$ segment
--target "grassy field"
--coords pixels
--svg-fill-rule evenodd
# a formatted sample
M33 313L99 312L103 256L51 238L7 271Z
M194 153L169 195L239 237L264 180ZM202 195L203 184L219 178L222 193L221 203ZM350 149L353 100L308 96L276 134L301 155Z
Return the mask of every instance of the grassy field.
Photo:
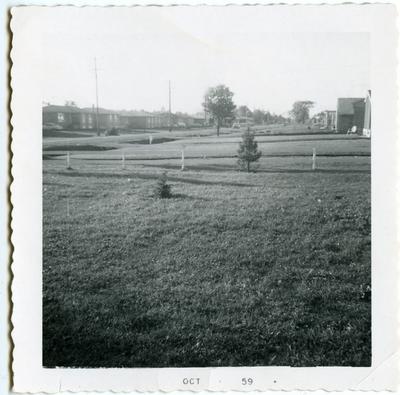
M79 152L73 155L70 170L66 170L63 155L43 162L43 366L116 367L218 366L267 365L316 366L369 366L371 353L370 256L370 141L357 139L322 139L316 140L289 138L283 141L272 141L279 136L266 137L260 146L265 155L261 159L256 173L238 172L233 156L237 147L236 134L214 144L213 136L193 137L184 143L190 145L185 172L180 172L179 151L183 136L173 135L176 140L148 146L121 141L116 150L97 152ZM160 200L152 196L157 177L166 169L174 197ZM310 152L315 143L324 155L318 156L318 171L311 171ZM93 137L94 143L103 146L109 140ZM121 168L120 154L127 153L125 169Z

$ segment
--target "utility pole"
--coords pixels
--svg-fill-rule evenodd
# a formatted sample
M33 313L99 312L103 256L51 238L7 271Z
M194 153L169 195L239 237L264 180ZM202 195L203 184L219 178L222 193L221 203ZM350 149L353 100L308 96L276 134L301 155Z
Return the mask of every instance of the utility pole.
M173 131L172 130L172 125L171 108L171 82L169 79L169 132Z
M97 135L100 136L99 123L99 115L98 96L98 80L97 69L97 65L96 56L94 59L95 69L94 67L95 74L95 78L96 96L96 125Z

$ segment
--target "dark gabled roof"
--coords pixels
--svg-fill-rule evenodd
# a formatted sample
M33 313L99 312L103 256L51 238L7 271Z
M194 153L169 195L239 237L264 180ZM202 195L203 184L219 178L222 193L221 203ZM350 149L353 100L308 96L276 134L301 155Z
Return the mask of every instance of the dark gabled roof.
M338 98L337 107L337 113L341 115L353 115L354 113L354 105L364 101L364 98Z
M169 113L165 111L155 111L151 114L158 116L167 117L169 116ZM174 116L173 112L172 114L171 112L171 116Z
M179 114L175 114L176 116L177 117L183 119L188 119L193 118L193 117L187 114L177 113Z
M71 106L53 105L43 106L43 112L49 113L56 112L60 112L69 113L74 112L78 112L81 110L77 107Z
M110 110L102 108L99 108L98 111L99 114L119 114L119 112L114 110ZM87 112L85 113L91 112L89 113L94 113L96 112L96 108L92 107L88 107L84 108L81 108L80 111L83 112Z
M43 112L50 113L54 112L75 113L92 113L96 112L96 109L92 107L81 108L73 106L53 105L43 106ZM118 114L119 112L114 110L110 110L102 108L98 108L99 114Z

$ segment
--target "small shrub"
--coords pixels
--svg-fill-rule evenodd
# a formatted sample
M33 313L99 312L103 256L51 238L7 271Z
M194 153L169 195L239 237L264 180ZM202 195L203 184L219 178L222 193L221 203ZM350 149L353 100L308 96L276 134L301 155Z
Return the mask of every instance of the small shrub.
M157 182L154 194L155 197L160 198L170 198L172 195L171 191L171 187L167 182L167 174L164 172L159 178L158 182Z
M257 143L254 138L254 133L248 130L242 134L242 142L239 143L238 156L238 163L240 168L248 171L246 172L250 172L250 163L258 161L261 156L261 151L259 151Z
M119 134L119 132L117 128L113 127L112 129L106 131L106 135L109 136L118 136Z

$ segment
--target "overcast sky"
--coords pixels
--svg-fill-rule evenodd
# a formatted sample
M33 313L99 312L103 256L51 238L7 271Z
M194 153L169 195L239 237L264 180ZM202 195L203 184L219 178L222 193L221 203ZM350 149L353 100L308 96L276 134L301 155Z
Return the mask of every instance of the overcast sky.
M95 103L94 60L96 56L98 68L99 106L112 109L160 110L168 107L168 79L172 85L172 110L193 113L201 111L202 99L207 88L219 84L225 84L233 91L235 104L268 110L280 114L286 114L295 100L311 100L316 102L314 112L326 109L335 109L337 97L362 97L369 88L369 33L350 33L289 31L280 27L284 21L275 21L271 16L257 17L253 9L251 14L241 13L239 7L221 19L221 8L174 7L170 8L131 8L121 13L121 9L109 9L108 13L101 9L77 12L72 8L48 16L44 23L43 48L43 101L61 105L67 100L74 100L78 106L90 106Z

